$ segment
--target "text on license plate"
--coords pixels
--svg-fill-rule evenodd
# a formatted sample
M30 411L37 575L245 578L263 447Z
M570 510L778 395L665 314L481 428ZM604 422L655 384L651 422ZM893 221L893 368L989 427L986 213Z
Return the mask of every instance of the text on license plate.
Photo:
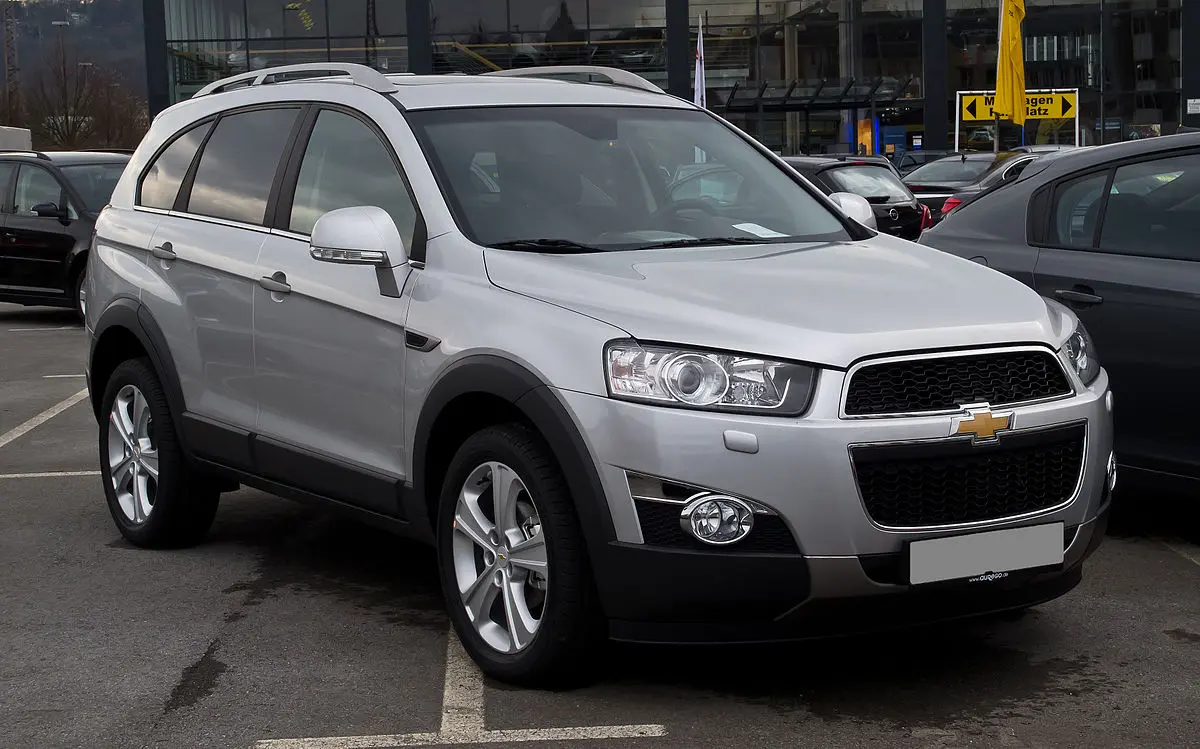
M919 584L975 577L981 575L1058 565L1064 560L1064 523L1055 523L911 542L909 546L910 570L910 584Z

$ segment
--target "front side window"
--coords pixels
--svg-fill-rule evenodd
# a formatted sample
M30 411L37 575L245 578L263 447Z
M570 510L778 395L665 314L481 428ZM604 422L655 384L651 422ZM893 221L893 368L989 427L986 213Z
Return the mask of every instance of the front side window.
M126 161L116 162L65 166L60 169L67 180L81 196L84 210L98 212L108 204L116 185L123 173L126 165Z
M341 112L326 110L319 114L305 151L299 174L288 229L301 234L310 234L317 220L323 214L336 209L358 206L377 206L387 211L395 222L406 245L410 250L415 223L415 211L407 190L390 152L376 134L359 119Z
M140 191L139 205L164 210L172 209L185 176L212 123L205 123L190 130L177 138L154 160L143 176Z
M884 203L911 200L912 195L899 179L886 167L859 165L836 167L825 170L822 175L836 191L850 192L862 196L872 203Z
M23 165L19 169L15 192L14 211L17 215L35 216L34 206L51 204L62 210L65 196L62 186L56 177L48 171L39 167Z
M262 224L276 171L298 112L299 108L272 108L228 115L219 120L201 155L186 208L190 213L252 224Z
M414 111L406 115L418 136L461 229L476 243L516 249L562 248L566 251L622 250L676 244L712 244L773 241L829 241L850 239L849 231L837 216L779 166L711 116L694 110L624 107L530 106Z

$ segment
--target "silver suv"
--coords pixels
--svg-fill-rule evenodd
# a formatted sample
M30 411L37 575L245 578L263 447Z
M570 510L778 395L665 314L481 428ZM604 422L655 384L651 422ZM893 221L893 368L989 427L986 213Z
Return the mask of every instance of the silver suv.
M603 638L658 642L760 641L826 635L1025 608L1060 596L1080 582L1082 563L1100 542L1115 476L1111 448L1111 394L1087 333L1068 309L981 265L877 233L848 217L862 204L826 197L775 155L722 119L622 71L567 68L474 76L386 75L355 65L323 64L256 71L216 83L158 115L100 217L87 276L88 382L97 419L104 492L118 530L139 547L198 543L213 521L220 494L244 485L341 510L435 546L451 620L464 646L488 675L517 683L552 684L584 675ZM721 165L717 179L696 178L697 164Z

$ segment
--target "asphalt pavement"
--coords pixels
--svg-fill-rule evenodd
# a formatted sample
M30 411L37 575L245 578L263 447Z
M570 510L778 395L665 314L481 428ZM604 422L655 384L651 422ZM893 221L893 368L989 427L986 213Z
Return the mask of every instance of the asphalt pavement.
M1126 517L1090 561L1081 587L1016 622L980 622L829 642L753 648L612 647L603 672L592 686L561 692L520 690L483 680L450 635L431 551L363 526L251 490L226 495L208 541L190 550L163 552L139 550L123 541L107 512L97 473L97 426L84 396L85 334L68 312L0 305L0 747L253 747L257 749L338 749L410 745L641 748L770 747L944 749L963 747L1200 747L1200 497L1167 497L1151 492L1120 494Z

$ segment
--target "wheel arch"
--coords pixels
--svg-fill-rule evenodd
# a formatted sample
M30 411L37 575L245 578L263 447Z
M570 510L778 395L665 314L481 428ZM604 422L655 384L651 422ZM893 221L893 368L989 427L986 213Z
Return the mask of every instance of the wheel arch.
M520 364L496 354L468 355L450 366L434 384L421 409L415 433L413 456L413 490L433 539L441 488L451 460L464 439L478 430L502 421L519 421L534 429L546 443L567 482L591 557L596 560L606 544L615 538L615 531L598 471L576 422L552 389L535 374Z

